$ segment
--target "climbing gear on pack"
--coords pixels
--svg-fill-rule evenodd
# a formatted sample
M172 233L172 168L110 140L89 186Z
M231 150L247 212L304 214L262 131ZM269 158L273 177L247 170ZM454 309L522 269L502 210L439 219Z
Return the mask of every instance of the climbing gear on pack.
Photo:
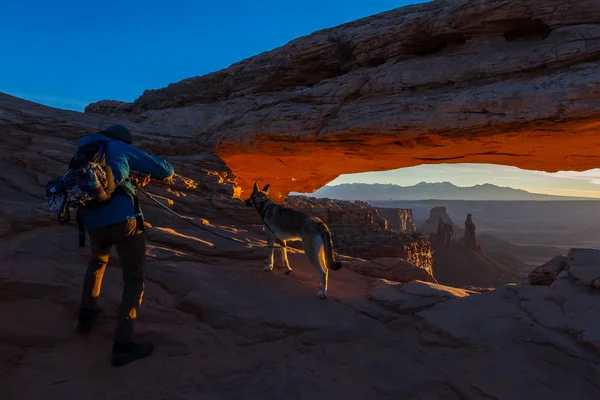
M79 247L85 247L85 238L86 232L81 213L84 208L92 209L107 202L124 189L131 196L134 203L135 214L140 229L143 230L143 221L137 195L123 185L127 180L115 184L112 169L106 163L106 142L94 142L78 149L70 162L68 171L61 177L56 178L46 184L46 198L50 211L56 214L57 222L62 225L70 221L70 207L74 207L76 211L76 220L79 232Z

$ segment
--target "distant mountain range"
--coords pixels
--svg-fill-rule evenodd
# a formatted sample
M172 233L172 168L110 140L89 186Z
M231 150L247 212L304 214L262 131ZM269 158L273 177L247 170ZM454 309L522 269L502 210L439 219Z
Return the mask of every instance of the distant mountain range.
M416 185L405 187L392 184L372 184L356 183L322 187L309 196L345 200L379 201L392 200L452 200L503 201L546 201L569 200L594 200L589 198L559 196L531 193L524 190L498 186L490 184L477 185L470 187L459 187L449 182L433 183L422 182Z

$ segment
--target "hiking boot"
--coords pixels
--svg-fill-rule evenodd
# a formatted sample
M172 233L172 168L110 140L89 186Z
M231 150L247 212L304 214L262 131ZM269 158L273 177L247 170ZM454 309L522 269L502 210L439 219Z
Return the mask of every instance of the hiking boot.
M97 320L97 317L100 311L101 310L95 309L97 310L89 309L79 310L78 323L76 331L81 334L87 334L91 331Z
M122 366L138 359L143 358L151 354L154 347L151 342L131 343L113 343L113 351L111 361L112 366Z

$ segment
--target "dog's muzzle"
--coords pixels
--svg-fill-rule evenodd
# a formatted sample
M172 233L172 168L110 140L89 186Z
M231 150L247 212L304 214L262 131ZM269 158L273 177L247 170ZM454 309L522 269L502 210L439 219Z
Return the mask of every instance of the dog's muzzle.
M249 207L254 207L254 206L251 201L252 200L248 199L245 201L245 205Z

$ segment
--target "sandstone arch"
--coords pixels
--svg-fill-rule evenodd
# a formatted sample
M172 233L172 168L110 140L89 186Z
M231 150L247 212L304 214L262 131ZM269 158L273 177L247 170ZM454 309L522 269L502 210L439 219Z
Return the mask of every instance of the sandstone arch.
M86 111L187 132L196 143L213 147L238 177L238 185L247 190L255 180L272 183L272 191L283 196L291 191L312 192L341 174L392 169L427 163L493 163L551 172L562 170L586 170L600 166L600 6L596 0L579 0L566 3L561 0L468 1L446 0L401 8L299 38L282 47L235 64L222 71L178 82L162 89L147 91L133 103L104 101L87 106Z

